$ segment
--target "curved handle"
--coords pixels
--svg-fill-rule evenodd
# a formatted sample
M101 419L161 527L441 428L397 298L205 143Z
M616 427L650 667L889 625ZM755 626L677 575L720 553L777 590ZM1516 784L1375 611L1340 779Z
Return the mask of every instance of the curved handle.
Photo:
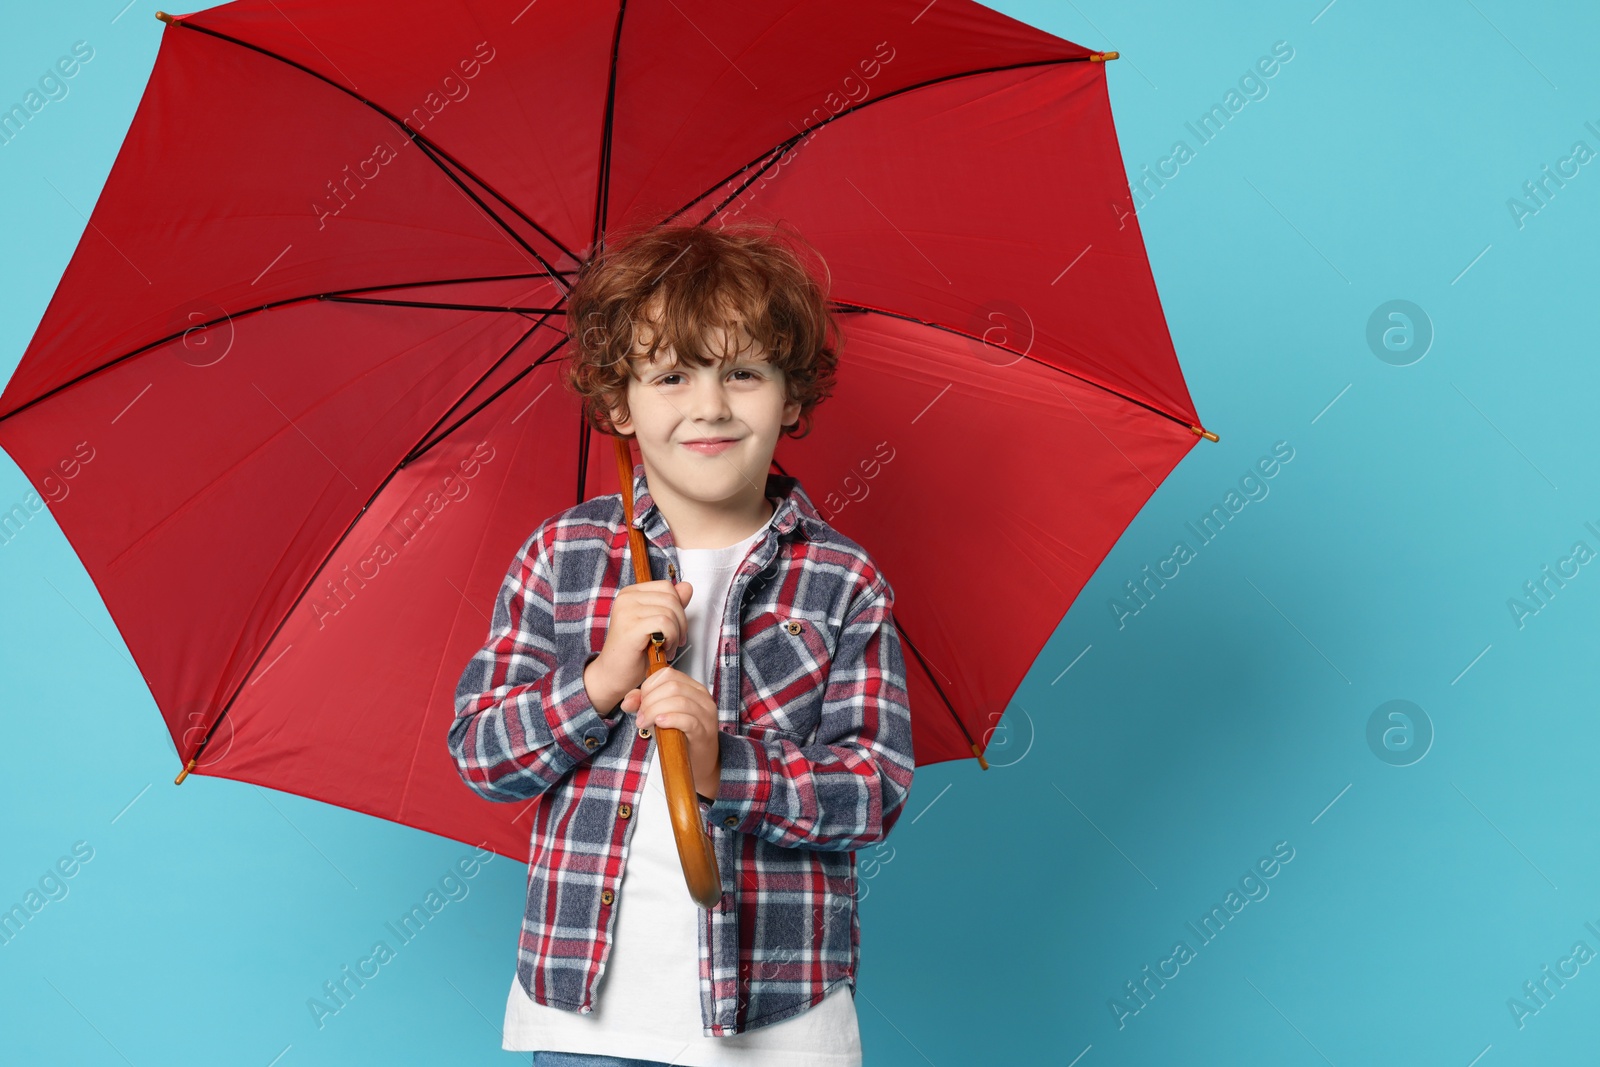
M686 738L681 730L669 726L656 729L658 753L673 831L690 896L701 908L711 908L721 899L722 889L716 857L699 810ZM652 580L646 541L641 530L632 526L633 512L633 462L627 440L617 435L615 439L625 523L628 529L636 582L643 583ZM649 675L668 666L664 650L665 636L657 631L647 652Z

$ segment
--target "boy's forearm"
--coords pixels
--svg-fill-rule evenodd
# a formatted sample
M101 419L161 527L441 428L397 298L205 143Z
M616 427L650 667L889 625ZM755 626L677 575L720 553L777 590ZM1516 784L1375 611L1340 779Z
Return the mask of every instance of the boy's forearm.
M597 656L586 665L583 675L585 688L591 702L602 716L610 716L625 696L634 687L619 683L609 675Z
M891 751L860 739L806 747L790 740L725 734L718 792L703 814L724 827L759 836L781 847L853 851L885 840L904 809L914 773L914 762L908 751Z
M593 657L577 659L560 651L554 627L554 596L549 565L541 547L546 526L542 523L521 547L500 587L489 637L465 667L454 694L455 714L447 735L448 749L464 782L485 799L504 802L529 799L556 785L575 766L605 746L616 720L607 721L625 690L606 703L611 687L603 684L590 691L586 669Z
M591 706L578 663L561 663L528 682L515 677L527 669L520 664L510 668L495 667L495 660L487 657L471 666L457 689L457 715L448 734L449 747L463 780L482 796L499 802L532 798L557 784L576 764L592 756L606 742L611 724L605 721L605 711ZM485 689L490 672L508 679L501 686Z
M695 786L698 798L708 805L714 803L720 791L721 758L720 745L721 734L719 732L717 753L712 767L708 773L696 777Z

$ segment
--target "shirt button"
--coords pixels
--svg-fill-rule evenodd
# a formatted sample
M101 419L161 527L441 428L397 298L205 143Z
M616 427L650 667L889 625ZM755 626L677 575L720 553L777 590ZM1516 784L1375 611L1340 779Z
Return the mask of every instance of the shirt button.
M730 827L730 828L736 826L738 822L738 818L735 816L728 816L724 821L725 826Z
M620 817L625 819L631 817L631 805L625 803L619 804L619 813Z
M598 740L592 736L587 736L584 740L585 746L590 749L594 749L598 744Z
M602 903L606 905L612 904L614 900L614 892L609 888L602 891L601 898Z
M792 635L798 635L802 630L802 624L797 621L791 621L786 624L787 631Z

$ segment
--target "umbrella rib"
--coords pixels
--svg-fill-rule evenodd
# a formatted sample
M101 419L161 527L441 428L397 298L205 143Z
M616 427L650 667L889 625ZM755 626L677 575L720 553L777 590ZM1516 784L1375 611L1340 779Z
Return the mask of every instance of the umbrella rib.
M350 96L385 117L424 152L445 176L478 205L495 225L541 263L553 277L561 274L518 233L478 198L452 170L440 162L445 161L468 177L563 253L577 263L579 257L558 238L536 222L466 166L428 138L411 128L382 106L313 69L263 47L192 22L184 21L170 25L203 33L253 51L299 70Z
M534 369L547 361L563 347L570 338L564 337L450 425L439 431L436 437L429 438L454 408L454 404L399 464L402 468L420 457L442 442L484 408ZM580 421L579 428L580 438L578 444L579 458L576 491L578 504L586 499L586 479L590 441L589 429L586 422ZM509 352L484 372L462 396L467 396L498 367L510 353ZM535 326L544 324L542 319ZM557 314L563 309L554 309Z
M440 156L435 154L435 148L423 140L419 134L406 130L419 149L436 164L441 172L467 196L492 223L500 228L526 252L534 257L554 277L559 277L559 272L520 235L510 227L471 189L441 162ZM506 198L490 188L463 166L462 171L493 194L497 200L506 204ZM573 260L578 259L558 241L546 233L547 238ZM543 228L535 226L543 234Z
M586 419L580 418L577 423L577 430L579 435L578 446L578 460L576 476L576 488L575 499L577 503L582 503L586 498L586 478L589 465L589 446L593 435Z
M613 34L613 41L608 74L607 94L603 119L597 182L596 203L591 246L592 253L598 254L608 215L611 149L616 97L616 89L621 37L626 9L626 0L619 0Z
M472 311L547 315L561 313L563 308L550 308L435 302L390 300L373 298L345 297L341 296L324 298L340 303Z
M627 0L618 0L607 82L607 93L603 118L598 166L595 213L590 245L590 256L598 256L603 248L603 234L608 218L612 138L614 123L621 36L625 19ZM579 420L579 460L576 478L576 500L581 503L585 498L590 436L585 421Z
M950 715L975 755L980 753L981 747L975 743L965 724L956 711L953 704L938 681L935 673L920 652L905 630L899 619L894 618L895 626L907 648L909 648L945 708L949 711Z
M990 348L997 349L1082 382L1160 415L1198 433L1201 427L1181 416L1176 415L1149 402L1127 394L1091 377L1055 365L1009 347L985 340L970 333L941 323L931 322L901 313L843 301L832 301L833 310L841 312L871 314L894 318L950 333L976 342Z
M0 413L0 422L15 416L73 386L115 366L196 330L203 330L217 324L294 304L316 300L335 300L349 294L397 289L503 280L551 277L541 271L530 274L500 275L372 285L312 294L304 294L238 310L196 325L190 325L149 342L86 371L8 412Z
M180 758L185 766L199 757L207 745L216 728L222 721L245 686L251 684L248 680L281 631L341 546L348 538L366 511L395 476L412 457L410 452L374 490L360 510L349 522L346 529L330 547L323 558L309 575L302 588L259 649L254 660L244 672L242 679L223 705L217 717L206 728L206 732L190 754L180 753ZM496 367L518 349L539 327L535 324L519 337L496 362ZM548 357L548 351L535 364ZM566 342L564 338L556 347Z
M811 134L807 130L802 131L770 148L690 200L662 221L669 221L685 213L740 174L755 168L743 184L701 219L701 225L719 214L779 158ZM1037 66L1053 66L1089 60L1091 53L1083 56L1030 61L958 72L943 75L897 89L855 104L814 124L809 130L814 131L845 116L908 92L949 81Z
M526 337L522 338L480 375L462 395L424 434L399 463L397 471L424 455L502 394L547 360L567 343L568 339L564 334L552 346L450 425L439 431L438 436L429 439L455 408L505 362ZM548 316L544 316L530 328L529 334L543 325Z

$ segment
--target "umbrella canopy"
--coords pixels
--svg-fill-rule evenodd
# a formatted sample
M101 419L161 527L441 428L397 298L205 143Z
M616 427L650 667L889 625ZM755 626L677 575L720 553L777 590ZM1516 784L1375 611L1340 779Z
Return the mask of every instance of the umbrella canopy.
M799 480L829 522L870 549L896 592L920 765L974 755L1066 610L1135 513L1202 433L1164 322L1117 149L1101 55L964 0L766 6L723 0L439 0L330 5L318 0L242 0L168 21L145 95L66 273L0 402L0 443L37 486L72 465L73 491L50 503L149 685L184 764L525 856L527 827L462 787L444 744L458 673L487 633L489 608L512 555L540 519L619 485L613 450L596 445L561 381L564 292L608 229L645 222L785 219L824 255L845 336L837 388L805 440L781 439L775 464Z

